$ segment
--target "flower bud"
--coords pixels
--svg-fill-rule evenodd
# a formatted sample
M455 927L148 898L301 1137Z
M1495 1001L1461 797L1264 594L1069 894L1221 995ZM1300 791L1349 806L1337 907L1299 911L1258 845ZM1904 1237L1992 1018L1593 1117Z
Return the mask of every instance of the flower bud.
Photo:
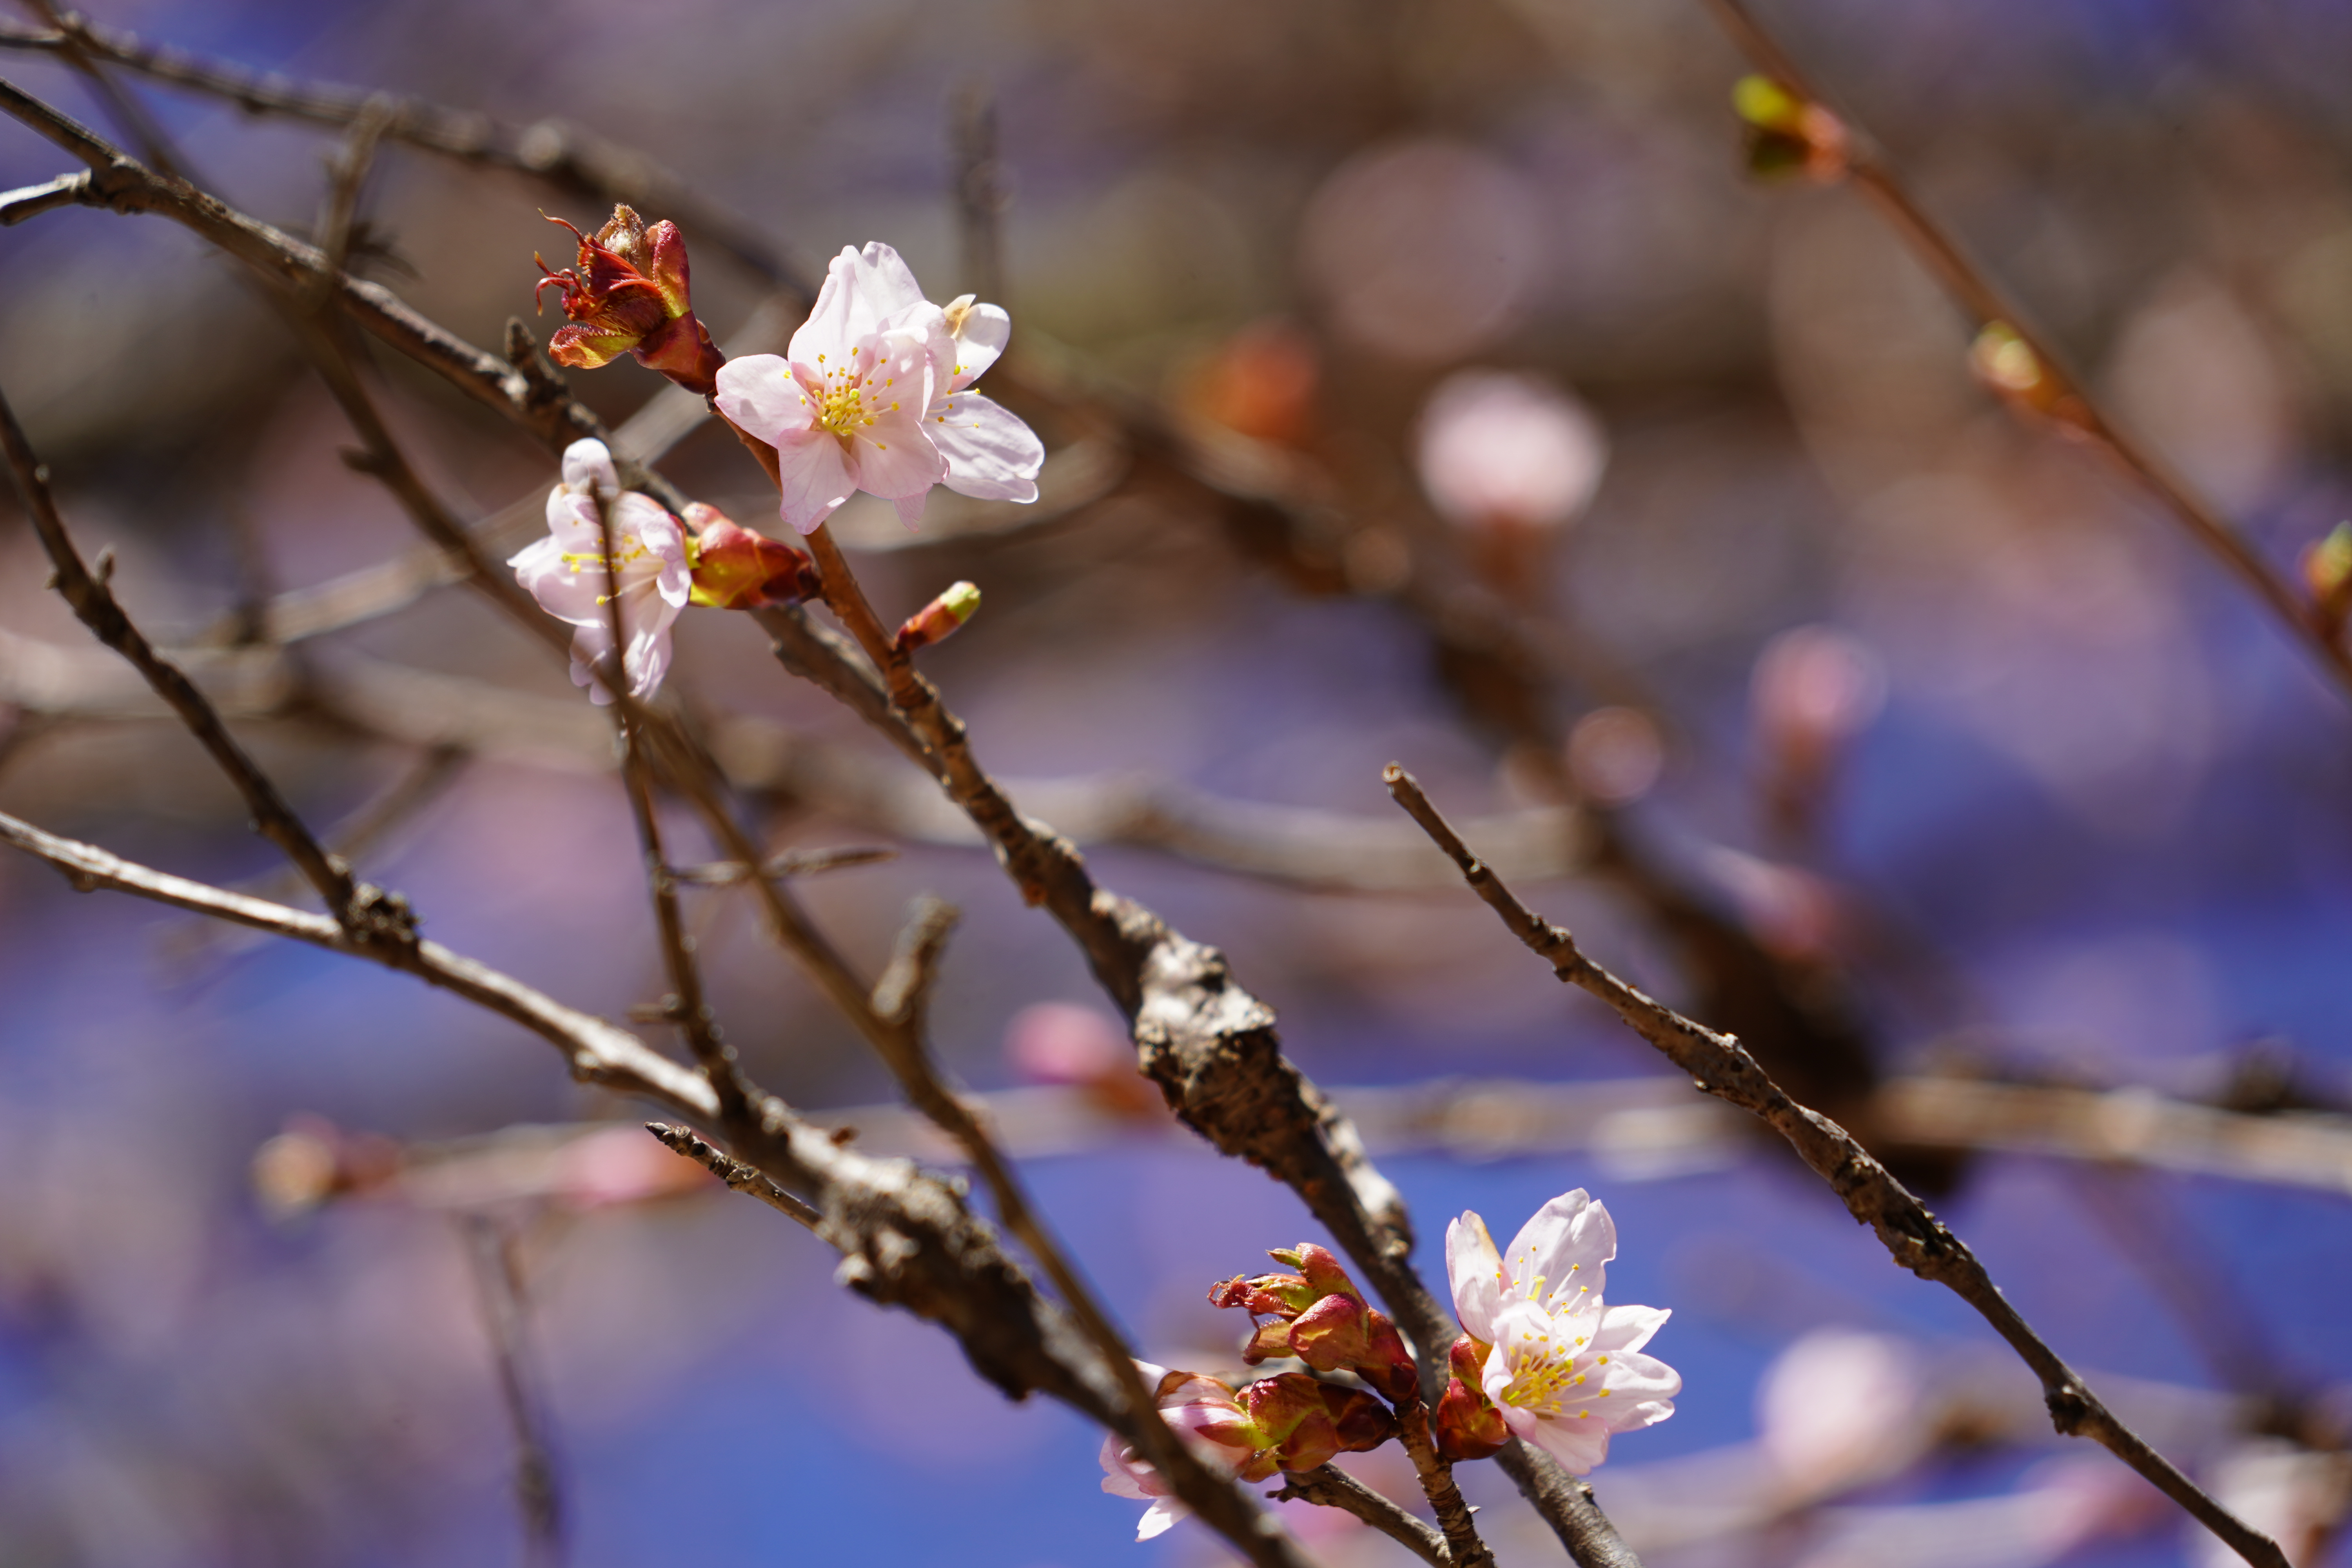
M2340 522L2327 535L2306 549L2300 560L2302 574L2315 600L2324 625L2332 631L2341 627L2352 607L2352 522Z
M919 613L906 621L898 631L894 644L900 652L908 653L941 641L951 635L975 614L981 601L981 591L971 582L958 582L937 596Z
M1510 1434L1500 1412L1482 1390L1483 1365L1491 1348L1465 1335L1456 1340L1450 1353L1451 1378L1435 1413L1434 1432L1439 1451L1448 1459L1456 1462L1491 1457L1507 1443Z
M1748 161L1750 173L1764 179L1798 173L1819 183L1832 183L1844 175L1849 166L1849 134L1836 115L1769 78L1753 75L1742 78L1734 88L1734 109L1748 127Z
M1219 1307L1241 1307L1274 1321L1257 1325L1243 1352L1244 1363L1254 1365L1276 1356L1296 1356L1318 1372L1349 1371L1391 1399L1409 1398L1415 1384L1414 1368L1399 1332L1383 1313L1368 1306L1334 1253L1306 1242L1297 1248L1273 1250L1268 1256L1299 1269L1299 1273L1231 1279L1212 1289L1209 1300Z
M687 547L692 568L691 603L723 609L751 609L797 603L819 593L819 576L812 557L798 548L740 527L708 504L695 501L686 508L684 520L697 531Z
M1238 1391L1265 1447L1241 1473L1244 1479L1261 1479L1276 1468L1297 1472L1314 1469L1341 1452L1371 1450L1397 1434L1395 1417L1370 1394L1323 1383L1307 1374L1291 1373L1256 1381Z
M1969 353L1969 366L1979 381L2016 410L2053 419L2067 432L2080 433L2084 427L2085 413L2081 400L2063 374L2048 363L2025 337L2006 321L1993 321L1982 326Z
M665 219L648 228L630 207L617 205L610 220L592 237L561 217L548 220L570 228L578 239L577 267L555 271L535 254L542 276L535 299L551 284L559 288L569 324L553 333L548 350L557 363L574 368L599 368L625 351L698 395L711 395L723 358L690 307L688 257L677 225Z

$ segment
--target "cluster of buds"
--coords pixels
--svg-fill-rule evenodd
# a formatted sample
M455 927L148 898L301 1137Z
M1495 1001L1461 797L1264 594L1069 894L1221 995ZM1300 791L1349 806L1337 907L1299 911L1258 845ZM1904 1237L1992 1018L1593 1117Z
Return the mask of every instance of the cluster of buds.
M1333 1253L1317 1245L1304 1242L1297 1248L1273 1250L1268 1256L1297 1272L1233 1278L1213 1287L1208 1299L1219 1308L1239 1307L1267 1321L1258 1323L1243 1352L1244 1362L1253 1366L1274 1357L1295 1357L1318 1372L1349 1372L1392 1401L1409 1401L1418 1395L1415 1366L1396 1327L1382 1312L1368 1305Z
M548 350L558 363L572 368L597 369L625 352L698 395L711 395L723 357L690 307L688 258L683 238L675 223L665 220L647 227L634 210L623 205L593 237L561 217L548 220L571 229L579 242L576 267L556 270L534 255L542 275L536 296L550 285L559 288L568 324L552 334Z
M694 531L686 547L692 571L690 603L709 607L745 610L794 604L819 595L821 579L812 556L797 547L743 528L707 503L692 502L685 509L685 521Z
M1321 1382L1304 1373L1284 1373L1236 1387L1204 1374L1137 1363L1153 1387L1159 1415L1210 1468L1244 1481L1265 1480L1279 1470L1297 1473L1316 1469L1342 1452L1370 1452L1398 1434L1395 1419L1382 1404L1369 1394ZM1166 1479L1133 1447L1113 1434L1103 1447L1104 1491L1152 1503L1139 1527L1139 1540L1155 1536L1185 1513Z
M1849 168L1850 137L1845 125L1834 113L1769 77L1752 75L1741 79L1734 88L1734 108L1747 128L1748 170L1763 179L1798 173L1818 183L1832 183L1843 177Z

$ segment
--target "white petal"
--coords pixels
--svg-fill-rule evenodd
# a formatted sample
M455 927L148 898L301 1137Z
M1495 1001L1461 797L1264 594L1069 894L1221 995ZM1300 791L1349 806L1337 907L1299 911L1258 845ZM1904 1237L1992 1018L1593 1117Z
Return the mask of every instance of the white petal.
M1639 1401L1668 1399L1679 1393L1683 1384L1679 1373L1657 1358L1638 1352L1610 1355L1601 1381L1609 1391L1612 1402L1618 1399Z
M1446 1239L1447 1269L1454 1307L1465 1332L1491 1345L1496 1336L1495 1317L1500 1303L1503 1280L1500 1256L1480 1215L1466 1210L1460 1218L1449 1223Z
M1152 1539L1162 1533L1191 1511L1188 1506L1172 1498L1164 1497L1154 1500L1139 1523L1137 1537L1138 1542Z
M593 479L597 489L608 497L619 492L618 479L611 456L604 443L593 438L583 438L571 444L562 455L562 468L565 486L575 493L585 495Z
M947 462L927 435L918 404L894 411L885 410L875 416L874 423L858 428L850 457L857 487L887 499L919 496L947 475Z
M882 242L868 242L860 256L860 279L866 298L878 317L888 317L910 306L924 302L922 292L912 273L895 248Z
M958 393L938 400L924 428L947 461L946 485L968 496L1033 503L1039 494L1034 480L1045 458L1041 440L1017 416L979 394Z
M808 429L814 417L814 407L787 359L772 354L755 354L730 360L717 372L715 401L727 417L753 436L775 447L786 433Z
M955 335L958 350L952 385L958 389L971 384L996 362L1009 340L1010 327L1009 314L997 305L982 303L969 307L959 325Z
M1548 1452L1573 1474L1585 1475L1606 1460L1611 1428L1598 1416L1581 1419L1573 1415L1559 1418L1533 1418L1507 1408L1503 1412L1507 1424L1523 1438Z
M1115 1433L1107 1435L1098 1460L1106 1473L1100 1487L1105 1492L1136 1500L1149 1500L1152 1495L1144 1489L1137 1473L1138 1467L1130 1464L1122 1458L1127 1446L1123 1438Z
M805 430L789 436L777 446L780 477L780 516L787 525L804 534L814 531L858 488L838 440L823 430Z
M1572 1302L1598 1298L1603 1293L1604 1265L1615 1257L1616 1242L1613 1226L1603 1205L1591 1201L1580 1187L1549 1201L1528 1220L1504 1254L1504 1265L1515 1289L1531 1292L1539 1279L1546 1304L1553 1311L1569 1310Z
M1671 1310L1628 1304L1606 1307L1596 1330L1591 1333L1590 1348L1595 1353L1614 1355L1640 1351L1671 1316Z
M873 330L870 309L863 307L862 259L855 249L846 247L829 263L827 276L810 315L791 339L787 351L790 358L813 366L820 363L837 363L856 339ZM862 329L852 324L861 312L870 318Z

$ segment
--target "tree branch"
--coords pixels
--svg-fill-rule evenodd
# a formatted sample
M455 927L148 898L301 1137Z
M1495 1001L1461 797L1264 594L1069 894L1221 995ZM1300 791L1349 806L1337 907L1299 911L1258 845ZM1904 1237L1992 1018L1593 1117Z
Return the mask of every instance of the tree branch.
M1705 1091L1753 1112L1783 1136L1810 1167L1827 1181L1859 1223L1871 1226L1897 1263L1924 1279L1945 1285L1976 1309L2040 1378L2056 1430L2096 1440L2176 1501L2256 1568L2290 1568L2278 1545L2230 1513L2108 1411L2071 1367L2053 1352L2005 1299L1969 1248L1840 1125L1794 1100L1761 1069L1737 1038L1710 1030L1650 998L1581 954L1570 932L1535 915L1475 856L1403 768L1391 763L1383 776L1393 797L1455 862L1466 881L1521 942L1552 965L1559 978L1601 999Z
M1304 1500L1345 1511L1402 1545L1434 1568L1453 1568L1444 1536L1388 1498L1328 1463L1308 1472L1284 1472L1284 1488L1265 1495L1272 1500Z

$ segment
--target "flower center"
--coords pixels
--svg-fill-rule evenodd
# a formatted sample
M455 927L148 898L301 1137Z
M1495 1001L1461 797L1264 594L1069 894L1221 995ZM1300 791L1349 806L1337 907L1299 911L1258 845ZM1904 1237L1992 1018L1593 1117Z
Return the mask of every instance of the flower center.
M853 348L848 365L830 367L825 354L818 354L822 388L816 398L815 426L833 434L846 446L863 429L877 425L877 413L897 409L895 401L884 408L881 400L895 383L895 377L885 378L879 390L873 385L883 368L878 358L871 363L863 362L863 348Z

